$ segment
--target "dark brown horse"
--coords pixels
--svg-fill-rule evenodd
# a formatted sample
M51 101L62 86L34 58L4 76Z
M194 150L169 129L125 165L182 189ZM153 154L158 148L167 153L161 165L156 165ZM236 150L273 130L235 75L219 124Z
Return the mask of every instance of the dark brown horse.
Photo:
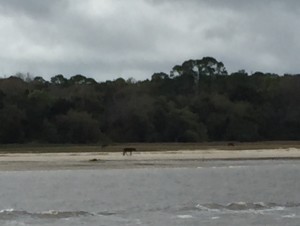
M129 148L124 148L123 151L123 156L128 155L130 155L131 156L133 151L136 151L136 148L131 148L127 147Z

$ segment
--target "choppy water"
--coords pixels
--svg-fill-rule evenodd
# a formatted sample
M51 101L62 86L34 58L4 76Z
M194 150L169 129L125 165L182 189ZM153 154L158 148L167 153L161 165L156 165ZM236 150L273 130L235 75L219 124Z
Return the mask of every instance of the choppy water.
M6 172L0 172L0 225L6 226L27 225L33 225L50 226L54 225L67 226L88 225L92 226L111 225L131 225L171 226L182 225L221 225L236 226L245 225L300 226L300 161L252 161L250 162L237 162L211 163L204 167L192 168L162 169L148 168L150 169L81 170Z

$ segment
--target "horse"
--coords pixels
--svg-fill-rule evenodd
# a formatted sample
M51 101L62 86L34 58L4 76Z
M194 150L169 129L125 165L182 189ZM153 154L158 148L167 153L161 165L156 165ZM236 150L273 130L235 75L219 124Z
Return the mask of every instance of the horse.
M123 156L128 155L132 156L132 152L137 150L135 149L137 148L124 148L123 151Z

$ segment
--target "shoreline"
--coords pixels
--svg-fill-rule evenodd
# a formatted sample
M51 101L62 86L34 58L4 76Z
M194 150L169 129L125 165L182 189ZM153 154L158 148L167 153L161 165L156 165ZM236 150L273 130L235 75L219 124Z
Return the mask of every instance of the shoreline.
M137 151L131 156L123 156L121 152L71 152L49 153L0 153L0 171L22 171L45 170L71 170L94 169L121 169L144 168L170 168L191 167L212 166L221 164L243 164L250 161L273 161L282 160L280 161L300 160L300 148L276 148L278 149L236 150L218 150L214 149L198 150L177 150L169 151L141 152Z

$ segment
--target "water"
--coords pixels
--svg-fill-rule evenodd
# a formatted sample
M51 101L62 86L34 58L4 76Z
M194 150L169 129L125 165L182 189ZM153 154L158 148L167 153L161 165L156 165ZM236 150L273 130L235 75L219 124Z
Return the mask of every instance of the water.
M5 172L0 172L0 226L21 226L31 225L50 226L54 225L67 226L87 225L92 226L111 225L115 226L122 225L173 226L212 225L233 226L250 225L295 226L300 224L300 162L296 161L252 161L248 162L214 162L194 168L182 168L162 169L150 168L146 169L80 170Z

